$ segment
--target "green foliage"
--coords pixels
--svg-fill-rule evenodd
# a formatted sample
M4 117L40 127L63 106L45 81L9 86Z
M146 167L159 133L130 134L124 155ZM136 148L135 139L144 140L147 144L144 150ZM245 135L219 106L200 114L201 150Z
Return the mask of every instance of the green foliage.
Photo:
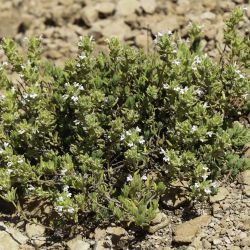
M79 51L78 57L67 61L64 68L58 68L51 63L41 61L40 39L34 38L27 41L27 54L22 56L11 39L3 39L2 47L8 59L8 66L5 62L0 68L0 194L4 200L14 203L31 195L40 199L45 199L53 205L60 221L71 220L78 221L79 217L92 214L96 220L105 220L114 216L119 220L143 226L147 226L155 216L161 196L173 180L187 181L189 188L186 194L194 198L208 195L215 190L215 181L227 174L235 175L240 171L249 167L249 162L240 156L242 148L249 140L249 131L237 122L239 116L249 113L249 76L247 70L249 66L249 39L238 34L236 27L243 17L242 10L236 9L226 23L225 36L226 49L220 64L215 62L202 53L200 43L202 35L198 26L192 26L189 36L191 42L177 41L173 34L159 35L156 40L158 53L148 56L141 50L137 50L122 45L114 38L109 43L110 54L101 53L96 57L91 56L94 44L89 37L81 38L78 45ZM8 75L9 71L17 73L18 77L17 81L10 81Z

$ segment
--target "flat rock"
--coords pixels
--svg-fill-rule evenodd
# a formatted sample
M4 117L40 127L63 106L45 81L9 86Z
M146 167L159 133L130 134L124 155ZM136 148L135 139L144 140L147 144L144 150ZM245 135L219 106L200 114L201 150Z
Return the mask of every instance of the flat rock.
M177 226L174 232L175 236L174 235L174 240L175 242L184 243L191 243L194 238L199 231L202 226L205 226L209 224L212 218L212 216L208 215L203 215L201 216L186 222Z
M111 2L101 2L103 3L99 3L96 7L97 11L105 17L112 15L115 11L115 4Z
M250 187L250 170L247 170L239 174L238 178L238 182L245 185L249 185Z
M107 234L114 235L119 237L127 235L127 231L123 228L121 227L108 227L106 230Z
M249 197L250 197L250 186L246 186L244 189L244 194Z
M26 232L29 238L41 236L43 236L45 232L45 227L41 225L28 223L25 228L26 230Z
M159 213L152 222L152 225L148 227L148 232L151 234L153 234L159 230L163 228L164 228L170 224L170 219L168 218L167 217L164 213ZM159 224L156 224L157 223Z
M245 238L241 241L241 246L248 247L250 247L250 236L249 236ZM244 249L245 249L245 248L244 247Z
M118 21L113 21L109 22L109 25L104 27L102 30L102 32L103 36L110 39L112 37L117 37L120 41L124 40L125 35L130 32L130 30L129 26L125 24L123 20L116 20Z
M22 233L15 229L11 227L4 225L4 223L0 222L0 250L7 250L5 249L14 250L18 250L20 247L20 245L24 245L28 240L28 237L24 236Z
M156 6L157 8L156 1L154 0L140 0L140 7L143 9L145 13L152 14L155 12Z
M177 16L173 15L167 15L164 19L160 21L155 24L151 24L150 27L152 31L153 34L157 34L159 32L167 33L169 31L173 31L178 29L180 25L180 21L179 21Z
M116 12L118 15L125 16L132 15L139 7L140 6L138 1L136 0L121 0L119 1L118 2L116 8Z
M229 191L224 187L220 187L218 190L218 193L216 195L210 196L210 202L213 203L218 202L223 200L229 195Z
M98 13L97 9L93 6L86 6L81 12L81 16L87 26L88 25L90 28L94 22L98 19Z
M77 237L67 242L67 245L70 250L87 250L91 249L90 246L90 244L82 239L81 236L77 236Z

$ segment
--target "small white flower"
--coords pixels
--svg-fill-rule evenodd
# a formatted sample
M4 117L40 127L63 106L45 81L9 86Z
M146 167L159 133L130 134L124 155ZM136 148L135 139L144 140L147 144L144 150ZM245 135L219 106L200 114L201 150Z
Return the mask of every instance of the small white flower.
M208 169L208 167L204 166L203 165L203 170L207 171Z
M6 170L8 174L10 174L15 170L9 169Z
M67 82L65 84L66 87L70 86L70 84L71 83Z
M210 137L212 137L213 133L212 131L209 131L205 134L208 135Z
M6 149L9 145L9 143L8 142L4 142L4 144L3 144Z
M180 89L179 93L180 91L180 94L183 94L188 91L188 87L183 88L185 89Z
M0 149L0 153L1 155L4 151L1 147Z
M63 209L63 206L59 206L55 207L55 208L58 213L62 213Z
M25 65L21 65L21 67L24 71L25 68Z
M172 31L170 29L167 33L168 35L172 35Z
M129 130L125 132L127 136L130 136L131 135L131 131Z
M64 100L68 99L69 95L65 94L62 96Z
M129 182L133 180L133 178L131 174L129 174L126 179L127 182Z
M245 78L244 74L240 73L242 74L239 74L239 78L241 79L245 79Z
M211 190L209 188L205 188L204 190L206 194L211 194Z
M170 160L171 159L167 156L166 155L163 159L164 162L169 162Z
M82 59L86 58L86 56L84 52L82 52L80 56L79 54L79 59L84 60Z
M81 124L80 123L80 121L78 120L74 120L74 124L77 125Z
M197 132L198 127L195 125L193 125L191 129L191 131L193 134L196 130Z
M176 48L175 50L174 48L173 53L176 54L177 52Z
M82 91L83 89L84 91L84 88L81 84L81 87L80 85L78 89Z
M215 182L211 183L211 186L214 188L218 187L217 186L217 184L218 183Z
M177 92L180 92L181 88L178 86L173 89Z
M247 99L247 97L250 95L248 94L244 94L243 93L242 98Z
M72 195L73 194L69 192L65 195L68 197L71 197Z
M17 162L17 163L21 164L25 161L23 159L19 159Z
M169 89L171 87L167 84L163 84L163 88L165 89Z
M75 209L73 207L69 207L67 210L68 212L72 214L73 212L74 214Z
M122 141L125 139L125 135L123 133L120 138L121 142Z
M80 99L76 96L72 96L71 99L75 102L76 102Z
M180 63L180 61L179 60L175 60L172 62L176 65L179 65Z
M25 42L27 42L29 40L28 37L24 37L23 40Z
M11 88L11 92L14 93L16 92L16 88L14 86Z
M200 89L198 89L195 91L195 95L196 94L200 97L205 93Z
M24 75L23 74L19 74L20 78L24 78Z
M142 138L144 137L140 137L139 142L140 144L144 144L145 142L146 141Z
M162 37L163 35L163 33L162 32L158 32L156 36L158 37Z
M201 138L200 139L201 142L205 142L205 139Z
M141 131L141 130L137 125L136 130L136 132L140 133Z
M133 142L129 142L128 145L129 147L133 147L134 145L134 143Z
M24 99L26 99L30 96L26 93L24 93L23 96Z
M241 9L247 11L249 9L246 7L244 7Z
M65 175L67 171L67 169L62 169L60 172L61 175Z
M162 148L160 148L160 154L165 154L167 152Z
M203 180L205 180L209 177L208 176L207 174L203 174L202 176Z
M20 135L25 133L25 130L24 129L20 129L19 131L18 129L18 132Z
M59 196L57 200L60 202L61 202L65 199L61 196Z
M204 108L207 108L208 106L207 102L206 101L203 105Z
M200 184L199 183L195 183L194 187L195 185L195 188L199 188L200 186Z
M7 162L7 167L11 167L13 164L13 162Z
M5 61L1 64L4 66L8 66L8 62Z
M69 186L67 185L66 184L63 188L64 193L65 192L68 192Z
M145 181L147 180L147 177L148 176L144 175L140 178Z
M194 65L191 66L192 70L196 71L197 69L198 68Z
M80 84L76 82L74 82L73 85L75 87L79 87Z
M29 191L33 191L35 189L34 186L30 185L29 185L28 189Z
M1 94L0 95L0 100L3 100L7 97L5 95Z
M78 62L76 65L79 69L81 66Z

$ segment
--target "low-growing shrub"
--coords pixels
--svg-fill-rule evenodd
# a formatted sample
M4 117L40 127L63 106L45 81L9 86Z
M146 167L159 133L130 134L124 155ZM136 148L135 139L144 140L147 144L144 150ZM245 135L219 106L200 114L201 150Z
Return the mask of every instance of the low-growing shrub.
M145 226L155 217L160 197L169 189L173 181L184 181L189 184L185 194L193 199L202 198L215 191L215 182L227 174L235 175L249 166L247 160L242 158L242 148L249 140L249 131L238 122L238 118L249 112L249 83L250 45L249 38L238 33L237 24L244 19L242 10L236 9L226 23L225 34L225 48L220 61L216 62L203 53L200 44L202 36L199 26L193 25L189 33L189 41L179 40L177 34L158 34L156 41L157 53L148 55L142 50L137 50L121 44L114 38L109 41L109 54L100 53L97 57L91 56L94 42L88 37L80 38L78 58L67 60L64 68L60 68L47 61L41 61L40 39L32 38L27 41L27 50L25 55L21 55L12 39L3 39L2 47L8 59L8 63L3 63L0 70L0 197L20 208L20 201L28 197L45 200L51 204L56 214L52 223L78 219L87 215L96 220L111 220L113 216L118 220ZM11 81L8 75L10 71L17 74L17 81Z

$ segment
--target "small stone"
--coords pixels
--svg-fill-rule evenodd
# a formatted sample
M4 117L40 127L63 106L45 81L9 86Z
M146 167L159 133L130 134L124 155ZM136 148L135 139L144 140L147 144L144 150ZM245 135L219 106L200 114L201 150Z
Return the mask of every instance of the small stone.
M238 178L238 182L241 184L248 185L250 186L250 170L247 170L239 174Z
M161 223L166 217L166 215L164 213L160 212L158 212L155 217L151 222L151 225L155 225Z
M106 17L112 15L115 11L115 4L111 2L101 2L103 3L99 3L96 7L97 11L104 17Z
M232 246L231 245L230 250L240 250L242 249L238 246Z
M241 232L239 235L240 238L243 239L247 237L247 233L245 232Z
M106 230L104 229L96 228L95 231L94 236L95 240L100 240L105 238L106 234Z
M165 214L164 213L164 217L162 214L162 221L158 224L151 226L148 227L148 232L152 234L153 234L161 229L166 227L166 226L170 224L170 218L169 220Z
M213 203L224 200L229 194L229 192L225 187L221 187L218 189L218 193L216 195L210 196L210 202Z
M245 238L241 241L241 245L245 247L245 246L250 247L250 236L249 236Z
M156 6L156 1L154 0L150 0L144 1L146 0L141 0L140 3L141 8L146 12L144 13L152 14L154 13L157 5Z
M94 22L98 19L98 13L97 9L93 6L87 6L81 11L81 15L84 21L87 26L91 27Z
M214 245L218 245L222 243L223 242L219 239L214 239L213 242Z
M139 2L136 0L121 0L117 2L116 10L117 14L123 16L128 16L135 13L135 12L139 7Z
M214 13L207 11L209 12L204 12L201 16L202 19L213 20L217 17L216 16Z
M204 239L202 242L203 249L211 249L211 243L208 241Z
M114 235L119 237L127 235L127 231L123 228L121 227L108 227L106 230L107 234Z
M176 9L176 13L180 15L186 14L190 9L190 1L188 0L178 0L177 6Z
M243 191L246 196L250 197L250 186L245 186L244 190Z
M45 227L41 225L37 224L35 224L28 223L25 228L26 230L26 232L29 238L43 236L45 232Z
M174 240L175 242L184 243L191 243L196 234L197 234L202 226L205 226L209 224L212 218L212 216L208 215L203 215L201 216L186 222L177 226L174 232L175 236L174 235Z
M89 250L90 248L90 244L82 239L82 238L80 235L75 238L67 242L67 247L68 245L69 250Z

